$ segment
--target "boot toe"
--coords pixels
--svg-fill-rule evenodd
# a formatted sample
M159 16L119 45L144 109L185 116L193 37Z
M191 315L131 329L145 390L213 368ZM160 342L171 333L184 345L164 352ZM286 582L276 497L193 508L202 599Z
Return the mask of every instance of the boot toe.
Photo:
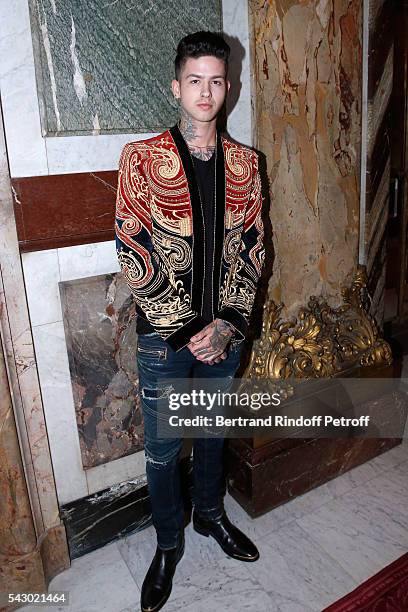
M196 513L193 514L193 526L196 531L202 535L208 536L210 535L215 539L226 554L233 558L244 561L256 561L259 557L259 551L255 545L246 535L230 522L224 511L223 516L219 519L212 520L201 517Z
M259 551L253 542L242 532L238 528L233 528L233 536L226 539L225 545L227 554L231 554L236 558L245 561L256 561L259 557Z
M255 561L260 557L259 552L255 545L251 542L249 540L249 543L245 546L240 547L237 552L237 556L240 556L242 560L251 561Z
M142 612L155 612L160 609L166 602L170 595L171 591L171 585L166 591L154 587L145 589L144 592L142 588L141 601L141 608Z

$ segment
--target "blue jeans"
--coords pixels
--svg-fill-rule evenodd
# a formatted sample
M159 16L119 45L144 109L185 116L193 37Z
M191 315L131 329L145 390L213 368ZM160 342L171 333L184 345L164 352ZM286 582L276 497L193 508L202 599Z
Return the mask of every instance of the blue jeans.
M178 537L184 527L184 509L181 492L179 460L183 444L183 438L159 438L157 432L157 397L160 397L160 380L172 378L226 378L222 391L227 391L232 383L232 379L239 366L244 341L229 349L227 358L213 365L207 364L195 358L187 346L177 352L170 348L157 332L139 335L137 342L137 361L139 377L139 391L144 421L144 449L146 460L146 472L151 503L153 524L156 530L158 544L163 550L177 546ZM211 438L195 438L193 444L193 506L199 514L209 518L219 518L223 511L222 494L224 489L223 472L223 456L224 438L213 437Z

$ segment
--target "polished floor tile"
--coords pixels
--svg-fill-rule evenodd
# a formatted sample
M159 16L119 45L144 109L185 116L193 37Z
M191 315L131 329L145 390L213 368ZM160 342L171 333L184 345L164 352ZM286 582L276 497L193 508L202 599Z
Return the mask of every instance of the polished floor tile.
M195 532L190 522L185 532L186 544L185 554L177 567L172 593L163 611L212 612L216 610L227 612L318 612L350 591L363 581L408 551L408 439L403 444L256 519L251 519L231 496L226 495L225 506L230 519L255 541L262 557L255 563L245 563L229 558L212 538L205 538ZM74 560L70 568L52 580L49 591L70 590L70 606L57 608L63 612L131 612L140 610L140 591L144 577L155 551L156 541L153 526ZM39 612L40 606L22 607L25 612Z
M351 575L359 584L408 551L408 473L406 469L407 461L391 468L375 478L355 488L340 498L332 501L317 510L297 520L298 525Z
M268 611L273 609L273 603L266 591L261 586L257 579L251 576L242 562L228 563L229 559L224 563L219 560L198 572L191 564L189 575L182 577L175 577L173 590L167 606L168 612L177 612L181 610L191 612L204 612L216 610L246 611L250 612L257 610Z
M69 605L57 608L61 612L123 612L128 609L139 610L140 592L130 573L124 560L119 551L116 542L114 542L72 561L71 567L55 577L49 585L49 592L60 591L69 591ZM39 612L43 608L39 606L28 606L23 608L24 612ZM54 608L44 607L44 612Z
M295 522L268 535L259 543L260 557L259 562L248 567L249 573L260 582L273 601L280 600L289 600L293 605L302 606L308 610L319 610L354 588L356 583L352 576L305 530Z

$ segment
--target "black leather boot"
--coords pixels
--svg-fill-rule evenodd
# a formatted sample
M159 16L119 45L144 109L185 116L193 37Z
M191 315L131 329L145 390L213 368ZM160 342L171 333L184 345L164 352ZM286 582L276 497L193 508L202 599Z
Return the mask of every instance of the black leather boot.
M141 608L142 612L155 612L161 609L169 597L172 589L172 581L177 564L183 556L185 543L184 534L183 532L180 537L178 545L174 548L167 550L162 550L157 546L155 554L143 582L141 593Z
M224 552L231 557L240 560L249 562L256 561L259 557L259 551L250 539L229 521L225 511L220 519L208 519L201 516L194 510L193 513L193 526L195 530L202 535L207 536L211 535L218 543Z

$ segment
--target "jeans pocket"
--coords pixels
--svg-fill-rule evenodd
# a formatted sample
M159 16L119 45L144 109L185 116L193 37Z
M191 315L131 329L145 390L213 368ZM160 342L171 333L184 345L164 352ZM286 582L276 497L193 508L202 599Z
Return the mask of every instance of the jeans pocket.
M140 335L137 339L137 354L138 358L150 360L162 361L167 358L167 347L165 341L158 335Z
M157 359L164 359L166 355L166 349L157 348L145 346L141 346L139 343L137 346L137 353L143 357L151 357Z

